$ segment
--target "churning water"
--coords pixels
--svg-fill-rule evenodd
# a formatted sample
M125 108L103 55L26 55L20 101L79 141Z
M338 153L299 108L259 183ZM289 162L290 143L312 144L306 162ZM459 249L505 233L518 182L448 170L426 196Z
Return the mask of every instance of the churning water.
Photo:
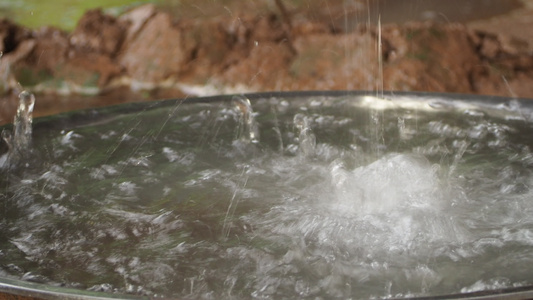
M244 97L224 97L219 101L191 102L169 101L156 104L128 105L37 120L33 135L31 158L24 164L12 164L4 156L0 180L0 276L91 290L181 298L366 298L432 296L533 285L533 153L533 110L522 102L499 99L476 102L408 94L384 100L362 95L318 95L278 94L273 96L255 95L251 103Z

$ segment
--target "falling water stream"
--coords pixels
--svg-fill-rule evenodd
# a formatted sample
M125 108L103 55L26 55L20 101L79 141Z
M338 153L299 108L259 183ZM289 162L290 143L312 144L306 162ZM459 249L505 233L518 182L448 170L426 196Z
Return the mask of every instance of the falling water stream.
M278 93L231 97L207 98L194 101L177 100L146 104L132 104L66 114L35 120L30 156L13 168L5 145L0 180L0 277L93 291L178 298L270 298L377 298L445 295L530 286L533 274L533 216L532 185L533 109L525 102L500 98L468 99L464 96L409 94L385 94L385 100L365 93ZM375 113L379 114L379 130L375 130Z

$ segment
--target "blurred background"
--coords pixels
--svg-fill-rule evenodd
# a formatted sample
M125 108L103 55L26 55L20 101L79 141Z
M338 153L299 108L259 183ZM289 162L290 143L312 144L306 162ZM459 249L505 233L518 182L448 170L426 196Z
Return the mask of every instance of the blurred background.
M389 90L461 93L533 98L533 30L533 0L255 0L247 1L229 0L133 1L129 0L83 1L0 0L0 35L2 56L0 60L0 123L11 122L20 90L30 90L37 96L35 115L40 116L71 110L136 101L148 101L167 98L204 96L213 94L299 90Z
M433 20L439 22L469 22L505 14L511 11L523 8L527 5L528 1L513 0L451 0L447 1L431 0L333 0L282 0L288 10L295 11L306 14L310 18L333 22L343 27L346 17L350 24L367 20L369 11L372 22L376 22L375 17L380 14L383 23L402 23L413 21ZM263 14L278 11L275 0L252 0L248 1L236 0L157 0L149 1L127 0L63 0L51 1L29 0L2 0L0 4L0 17L9 18L19 24L35 29L44 26L52 26L69 31L73 30L81 17L88 9L102 8L106 14L117 16L137 6L148 3L154 4L157 8L169 13L176 18L210 18L234 12L243 13Z

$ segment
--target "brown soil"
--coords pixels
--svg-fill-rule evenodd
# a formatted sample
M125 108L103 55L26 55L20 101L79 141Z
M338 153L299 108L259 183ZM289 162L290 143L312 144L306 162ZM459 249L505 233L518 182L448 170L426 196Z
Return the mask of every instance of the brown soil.
M3 96L0 100L0 123L10 122L16 105L16 96L24 87L37 93L36 115L44 115L66 110L142 100L238 92L305 90L386 90L466 93L533 98L533 34L523 28L531 28L533 17L533 0L524 0L524 7L507 14L464 24L440 22L437 15L423 11L422 16L437 16L433 20L397 24L384 22L380 27L373 21L350 23L365 9L363 0L352 8L331 3L324 9L317 8L313 11L292 5L263 9L252 13L234 8L225 13L206 18L178 17L149 5L140 6L117 18L103 14L100 10L88 11L71 34L47 27L33 31L4 20L0 21L0 50L3 54L0 64L0 79Z

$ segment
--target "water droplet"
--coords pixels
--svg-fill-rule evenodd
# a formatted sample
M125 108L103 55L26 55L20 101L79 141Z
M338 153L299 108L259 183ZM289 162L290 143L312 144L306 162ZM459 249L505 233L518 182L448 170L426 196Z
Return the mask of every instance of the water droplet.
M32 131L32 115L35 102L35 98L33 94L26 91L24 91L19 94L19 103L14 120L13 134L6 130L2 130L2 138L7 143L9 151L8 154L9 163L16 164L26 158L31 151Z
M298 131L299 150L303 157L312 157L315 153L316 142L316 138L314 134L311 129L309 118L304 115L299 113L295 115L293 121L294 125Z
M249 142L254 143L259 143L259 129L257 124L255 120L254 113L249 99L239 96L235 96L233 99L233 103L240 112L241 116L239 135L239 139Z

